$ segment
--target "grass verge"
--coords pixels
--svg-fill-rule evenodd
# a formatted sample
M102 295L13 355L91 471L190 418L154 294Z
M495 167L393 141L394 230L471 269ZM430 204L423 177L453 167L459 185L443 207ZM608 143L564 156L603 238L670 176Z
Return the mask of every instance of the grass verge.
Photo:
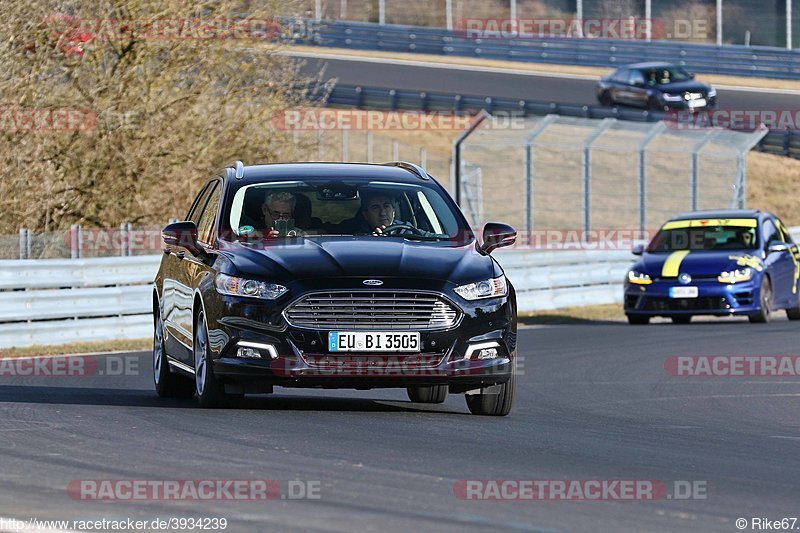
M146 351L151 349L152 339L135 339L133 340L120 340L89 342L78 342L59 345L49 345L47 346L39 345L21 348L8 348L0 349L0 358L29 357L56 355L65 355L95 353L103 353L119 351Z
M625 321L625 316L621 304L608 304L583 307L573 307L555 310L528 312L520 313L518 319L521 324L528 325L565 324L588 323L619 322Z

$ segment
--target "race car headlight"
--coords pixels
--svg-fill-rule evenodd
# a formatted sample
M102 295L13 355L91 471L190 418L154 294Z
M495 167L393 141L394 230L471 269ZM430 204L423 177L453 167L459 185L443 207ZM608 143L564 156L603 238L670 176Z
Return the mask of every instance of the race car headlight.
M507 295L507 283L504 275L500 277L460 286L455 289L457 294L466 300L474 300L493 297L501 297Z
M747 268L738 269L730 271L724 271L718 276L718 281L722 283L734 283L746 281L750 280L752 276L752 268L746 267Z
M665 101L672 102L679 102L683 100L683 96L679 95L673 95L665 93L663 94L663 98Z
M268 299L276 299L286 293L288 289L281 285L251 280L220 274L215 279L216 288L219 293L228 295L246 297Z
M631 270L628 274L628 281L633 284L642 285L648 285L653 283L651 277L647 274Z
M710 98L713 98L717 96L717 92L715 88L712 86L708 92L707 96Z

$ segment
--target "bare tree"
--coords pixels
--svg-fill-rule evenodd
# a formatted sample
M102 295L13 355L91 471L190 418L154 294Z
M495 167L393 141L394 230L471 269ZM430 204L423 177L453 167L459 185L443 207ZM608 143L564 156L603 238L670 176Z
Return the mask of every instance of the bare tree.
M199 3L188 0L136 0L63 3L40 0L5 2L0 33L0 64L4 68L0 89L0 233L14 232L21 225L36 229L62 229L75 222L110 227L125 221L141 224L159 224L171 216L182 216L192 195L212 172L240 157L249 163L302 158L302 147L295 146L285 134L270 127L271 116L304 100L305 85L292 62L278 53L280 26L271 19L274 5L223 0Z

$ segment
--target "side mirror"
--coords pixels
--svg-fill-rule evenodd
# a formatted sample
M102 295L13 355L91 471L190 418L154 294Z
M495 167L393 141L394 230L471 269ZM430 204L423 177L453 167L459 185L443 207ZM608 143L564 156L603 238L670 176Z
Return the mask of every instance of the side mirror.
M484 226L483 233L483 243L480 248L484 253L488 254L498 248L510 246L515 243L517 234L516 229L506 224L490 222Z
M768 249L768 253L785 252L790 251L790 245L786 243L777 241L774 241L769 244Z
M644 245L642 244L637 244L633 246L632 250L632 254L638 256L639 256L643 255L644 249Z
M695 79L696 75L694 72L689 72L688 74L690 78L691 79Z
M185 248L193 252L197 252L200 248L197 242L198 232L196 224L191 221L183 221L167 225L162 231L162 239L167 246L176 246Z

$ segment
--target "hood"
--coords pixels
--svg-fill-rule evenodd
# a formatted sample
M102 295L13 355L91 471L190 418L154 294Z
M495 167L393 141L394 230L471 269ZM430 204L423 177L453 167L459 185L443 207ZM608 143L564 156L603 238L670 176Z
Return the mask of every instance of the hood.
M763 262L754 250L746 251L726 250L724 251L697 251L688 253L681 258L682 253L645 253L633 268L655 277L662 277L662 273L665 263L670 260L672 269L677 265L677 273L687 273L695 277L707 277L718 276L721 272L748 266L754 267L758 270L763 267Z
M295 244L277 244L265 247L253 248L238 243L228 244L221 252L232 263L235 270L232 275L279 281L286 281L316 278L356 277L367 278L400 278L450 281L457 284L468 283L496 276L499 269L491 257L480 254L475 248L474 244L456 247L442 243L420 242L388 237L384 238L337 237L305 239Z
M663 92L672 94L688 92L698 92L707 93L709 90L709 86L695 80L688 80L686 81L653 86L657 89Z

